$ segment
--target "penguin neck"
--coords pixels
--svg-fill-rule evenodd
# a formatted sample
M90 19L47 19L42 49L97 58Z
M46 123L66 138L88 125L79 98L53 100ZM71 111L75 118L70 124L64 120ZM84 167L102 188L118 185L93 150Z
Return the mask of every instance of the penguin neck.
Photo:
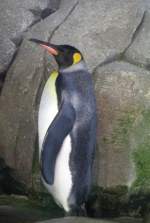
M68 73L80 70L87 70L87 68L85 63L82 59L82 61L76 64L73 64L73 65L66 68L60 68L60 70L58 70L62 73L65 73L70 72Z

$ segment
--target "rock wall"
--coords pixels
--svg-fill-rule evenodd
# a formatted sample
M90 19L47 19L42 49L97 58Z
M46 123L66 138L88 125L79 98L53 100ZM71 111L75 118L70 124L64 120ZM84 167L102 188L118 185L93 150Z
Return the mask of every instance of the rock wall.
M95 86L97 98L98 114L100 125L98 135L99 154L101 158L98 169L104 171L99 171L98 178L98 184L105 187L113 187L117 185L121 185L145 187L150 187L150 178L149 165L150 157L149 150L150 146L149 135L150 127L149 123L150 111L149 95L150 89L150 72L144 69L123 61L117 61L101 67L101 66L96 69L94 73Z
M150 144L149 138L150 126L149 122L150 112L150 82L149 59L150 58L149 29L150 18L149 13L150 2L141 0L92 0L61 0L58 10L49 15L50 11L46 11L50 2L48 1L38 1L38 11L35 6L27 7L29 9L25 18L32 18L23 29L18 28L23 23L24 19L18 21L11 25L11 29L5 30L7 38L3 38L6 42L0 49L3 53L0 59L0 65L1 73L7 73L1 94L0 103L0 151L1 155L9 166L15 169L23 182L29 187L36 184L37 177L36 176L37 172L33 170L35 147L37 150L37 115L39 100L43 86L51 70L56 68L56 64L52 57L48 56L43 50L27 40L32 37L50 41L59 44L71 44L80 49L83 53L89 69L93 74L93 79L95 86L95 90L97 101L98 121L97 144L97 150L95 174L95 184L104 187L115 187L119 185L126 186L130 188L149 190L150 186L150 154L149 150ZM19 41L15 58L12 58L16 49L16 41L18 45L18 37ZM54 8L58 8L56 1L50 1L56 4ZM5 16L2 13L2 19L6 20ZM19 7L23 6L19 0ZM3 57L8 58L5 63ZM7 11L7 4L4 9ZM10 49L10 54L6 49ZM11 20L8 15L7 19Z
M57 10L59 6L60 0L29 0L25 1L13 0L12 1L6 0L7 1L2 1L0 4L0 11L1 9L0 19L1 23L0 28L0 60L0 89L2 85L3 80L4 82L5 75L12 63L15 58L18 49L21 44L24 37L24 34L34 25L49 15L53 13Z

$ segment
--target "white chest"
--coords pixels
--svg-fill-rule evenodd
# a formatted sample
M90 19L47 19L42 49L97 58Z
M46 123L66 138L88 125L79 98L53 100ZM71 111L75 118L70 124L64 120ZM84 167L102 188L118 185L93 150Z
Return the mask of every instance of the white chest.
M54 184L51 186L47 184L43 181L44 184L48 190L53 196L58 204L62 206L67 211L69 211L68 200L67 202L72 186L72 179L70 170L69 163L71 148L71 139L69 134L64 140L63 144L57 157L55 168ZM58 75L57 73L52 73L45 86L43 92L41 99L39 110L38 122L39 142L39 156L41 155L42 145L45 135L50 125L57 114L58 112L58 104L55 86L55 82ZM57 136L57 131L56 134Z
M53 72L47 81L42 94L39 108L38 121L39 142L39 153L41 153L42 145L45 135L47 131L55 116L57 115L58 111L58 103L57 99L56 90L55 84L58 73L57 72Z

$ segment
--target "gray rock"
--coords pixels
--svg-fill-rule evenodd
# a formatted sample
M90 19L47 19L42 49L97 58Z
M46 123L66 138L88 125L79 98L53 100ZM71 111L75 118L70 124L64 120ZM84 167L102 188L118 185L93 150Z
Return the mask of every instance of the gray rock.
M90 218L72 217L67 217L69 218L52 219L52 220L37 222L40 223L142 223L142 220L141 219L126 217L119 218L111 220L107 221L109 220L94 219ZM150 223L148 222L147 222L145 223Z
M29 26L33 23L34 19L34 15L29 11L30 7L30 3L28 6L25 4L22 3L27 1L22 1L12 0L11 2L7 0L1 2L1 10L0 21L1 19L0 33L1 33L8 38L14 38L19 34L26 30L28 26Z
M143 10L144 5L143 1L136 0L134 1L126 0L128 1L118 0L114 0L112 3L112 0L103 1L96 0L92 1L82 0L84 1L79 1L79 3L71 15L55 32L52 38L52 42L60 44L60 43L69 44L73 45L80 49L83 53L88 64L88 67L92 70L96 66L109 58L114 57L119 54L123 52L124 50L129 44L136 29L142 18L143 14Z
M144 0L146 8L146 10L149 10L150 8L150 1L148 0Z
M150 213L147 213L144 218L144 222L142 223L150 223Z
M4 72L6 68L7 67L8 67L12 59L14 54L15 54L16 50L16 46L13 42L6 38L2 36L0 36L0 74Z
M21 0L23 1L14 0L8 1L10 0L4 0L6 1L1 1L0 8L1 13L0 14L0 22L1 20L0 30L0 73L7 69L8 66L14 55L16 46L12 42L16 43L20 42L23 32L27 30L30 26L41 19L42 13L48 13L45 15L48 15L59 7L59 4L60 0L26 0L28 1ZM51 9L51 12L50 10L44 11L46 9ZM9 53L9 58L8 56Z
M1 2L1 10L0 21L1 19L0 33L1 33L11 39L11 38L15 38L18 35L24 31L36 20L35 15L29 10L34 9L39 9L43 10L48 7L57 7L57 3L60 2L55 0L56 1L42 0L30 0L24 1L12 0L11 2L8 0Z
M67 218L52 219L52 220L37 222L40 223L113 223L114 221L99 220L90 218L76 217L65 217ZM118 222L116 221L115 221L116 223Z
M48 2L48 7L55 10L59 8L61 0L48 0L49 4Z
M99 186L106 187L115 187L119 185L129 186L130 187L143 190L147 188L150 182L149 164L150 160L150 154L149 149L150 145L149 136L150 126L149 122L150 112L150 72L124 62L115 62L111 64L97 68L94 74L95 88L97 100L98 118L98 136L97 134L98 144L97 169L98 173L97 182ZM140 169L142 164L142 170Z
M129 48L126 52L125 56L127 60L133 63L142 65L146 66L150 66L150 11L148 11L147 13L146 11L145 17L142 24L141 23L141 27L135 38L133 42Z
M122 217L114 219L115 222L115 220L118 221L120 223L143 223L143 220L140 218L126 217Z

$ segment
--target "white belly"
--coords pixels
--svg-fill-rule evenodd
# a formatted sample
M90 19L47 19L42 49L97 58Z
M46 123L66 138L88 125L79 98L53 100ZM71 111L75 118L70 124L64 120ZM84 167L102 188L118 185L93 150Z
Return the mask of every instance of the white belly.
M71 139L69 134L65 139L63 143L59 153L57 157L55 168L54 184L52 186L48 185L43 179L44 186L45 185L48 190L53 196L58 204L62 206L67 211L69 211L68 200L71 191L72 185L72 179L70 170L69 166L69 162L71 149ZM38 121L39 143L39 156L41 156L42 144L46 133L48 128L56 115L58 112L58 106L56 93L55 88L55 82L57 77L56 73L54 74L52 73L45 86L43 92L41 99L39 111Z

